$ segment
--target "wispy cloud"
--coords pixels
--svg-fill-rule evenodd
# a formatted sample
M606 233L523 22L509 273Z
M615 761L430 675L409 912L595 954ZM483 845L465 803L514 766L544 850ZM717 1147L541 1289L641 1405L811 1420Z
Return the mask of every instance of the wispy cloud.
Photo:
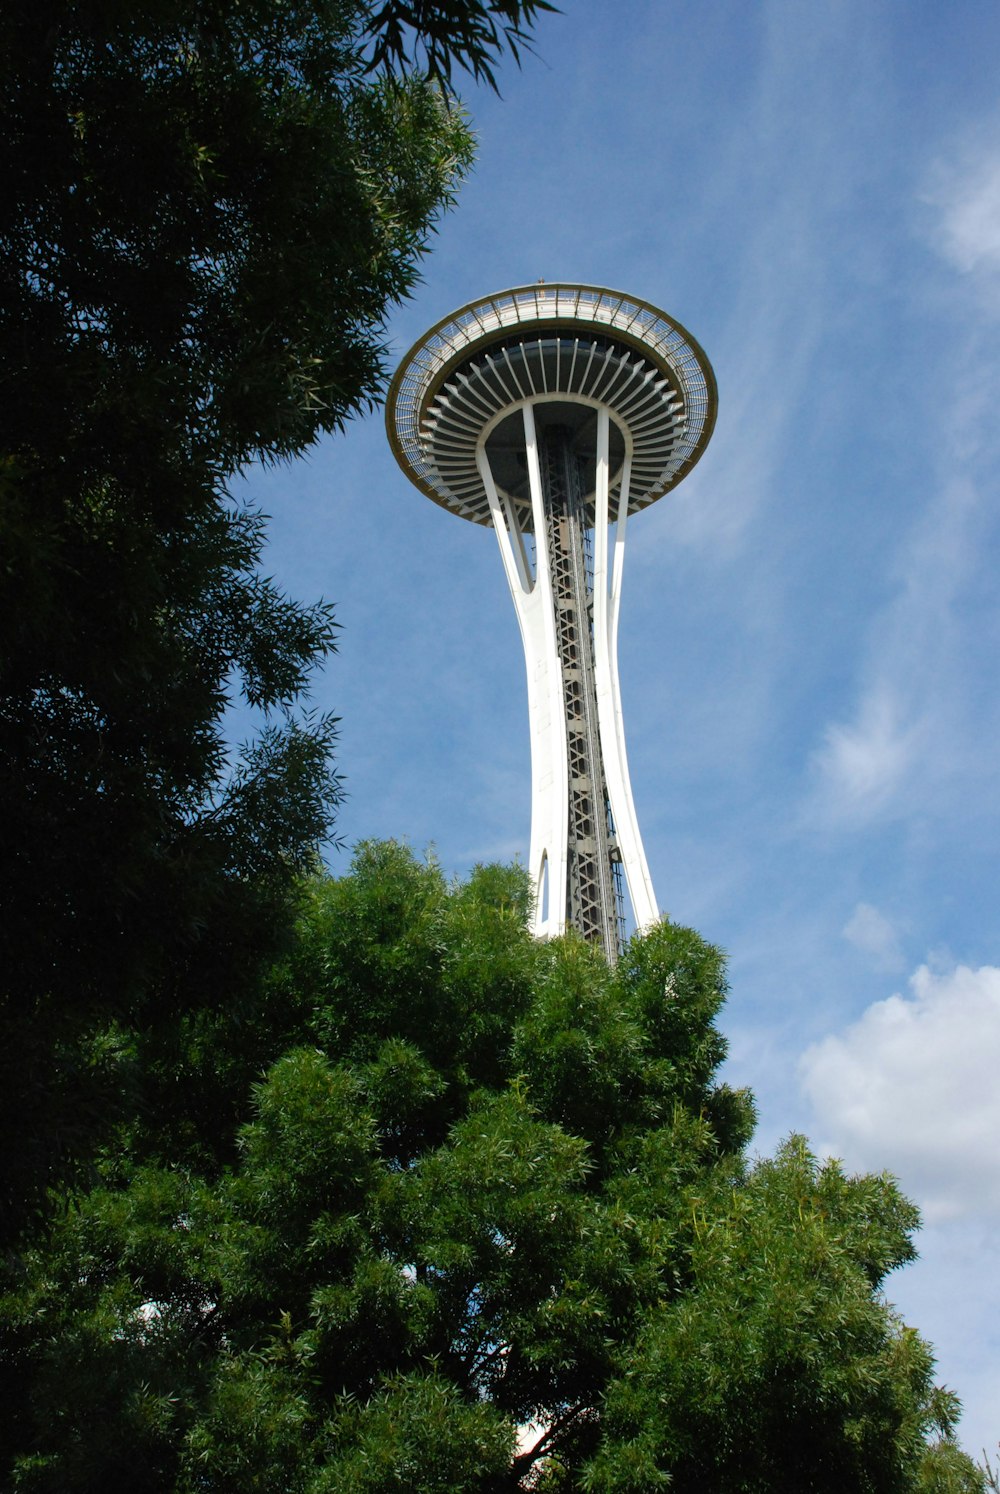
M825 381L820 353L837 320L830 310L830 248L866 190L858 152L868 129L877 127L884 91L879 85L879 47L858 45L868 28L863 6L854 5L851 25L845 26L843 10L798 9L779 0L763 4L762 51L752 93L701 186L698 230L706 252L717 254L719 243L734 246L718 288L728 303L709 352L720 384L720 423L705 461L681 486L658 521L670 544L686 544L725 559L739 551L754 521L775 497L777 475L802 403L816 400ZM856 106L844 111L845 96Z
M993 124L981 127L932 163L921 199L930 210L929 239L944 259L962 275L970 278L991 310L1000 314L1000 132Z
M934 337L933 384L936 398L928 403L930 465L913 495L911 523L900 531L895 555L887 559L893 594L872 620L858 661L856 702L852 710L826 724L810 759L810 784L803 818L830 828L925 811L950 812L956 799L983 771L984 721L996 719L995 695L975 645L992 624L984 601L976 618L966 601L978 589L981 600L993 591L985 585L999 443L995 413L1000 394L1000 366L994 331L983 316L1000 315L1000 116L940 150L916 192L922 233L939 260L905 292ZM964 790L955 771L965 774Z
M903 956L897 929L891 920L871 904L863 901L858 903L842 931L842 935L848 943L869 957L877 969L889 971L900 970L903 966Z
M858 668L857 704L845 718L828 722L810 758L808 789L801 816L806 824L855 830L859 825L918 813L950 814L969 805L976 784L993 775L995 764L990 740L999 707L991 662L982 656L980 641L996 625L992 589L987 583L993 493L988 479L970 471L972 460L955 455L951 475L943 474L900 544L889 574L895 583L890 600L871 620Z
M857 716L850 724L829 724L814 760L822 785L823 811L826 818L847 824L870 819L891 805L913 763L921 733L920 725L908 721L887 680L878 680L862 700Z

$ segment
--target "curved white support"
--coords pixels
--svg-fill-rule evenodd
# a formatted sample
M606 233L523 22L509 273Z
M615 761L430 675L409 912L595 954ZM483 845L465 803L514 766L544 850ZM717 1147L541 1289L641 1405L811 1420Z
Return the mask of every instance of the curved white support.
M606 408L598 415L597 482L595 497L594 560L594 629L595 673L600 737L607 791L636 926L641 931L658 921L659 915L648 866L640 836L628 769L619 679L617 649L631 461L627 452L621 477L610 588L608 582L609 508L609 418Z
M568 780L567 741L540 470L532 405L525 401L523 415L536 553L535 577L531 577L523 538L512 505L498 494L485 449L488 426L477 444L477 464L489 501L491 515L520 628L526 664L531 760L532 798L529 869L537 895L531 931L538 937L552 937L566 930L568 841Z
M497 489L486 450L487 440L500 417L487 422L477 442L476 458L517 616L525 654L531 752L532 804L529 867L537 895L532 930L540 938L564 932L567 918L569 798L567 734L540 466L533 406L546 400L543 394L507 406L502 416L521 406L536 558L532 574L524 536L509 498ZM616 515L614 549L609 571L610 420L607 407L595 400L579 399L597 410L593 617L594 635L594 673L603 773L636 927L643 930L660 917L637 822L628 771L617 661L617 645L631 461L631 438L625 433L626 451Z

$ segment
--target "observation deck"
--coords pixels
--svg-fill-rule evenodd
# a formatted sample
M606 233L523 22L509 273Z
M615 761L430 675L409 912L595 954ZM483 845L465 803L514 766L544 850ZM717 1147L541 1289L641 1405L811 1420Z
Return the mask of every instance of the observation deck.
M405 356L391 384L385 412L390 443L401 467L424 494L459 516L484 525L493 522L475 458L479 434L514 404L527 399L585 401L575 412L575 444L582 449L592 443L595 405L606 406L616 427L630 432L632 452L628 513L636 514L674 487L700 459L714 428L718 400L714 375L704 351L682 325L649 304L608 289L565 283L538 283L470 303L435 325ZM527 531L534 527L525 478L508 464L499 474ZM619 434L618 460L611 477L611 496L619 494L623 440ZM502 452L505 432L500 428L493 444L498 455Z

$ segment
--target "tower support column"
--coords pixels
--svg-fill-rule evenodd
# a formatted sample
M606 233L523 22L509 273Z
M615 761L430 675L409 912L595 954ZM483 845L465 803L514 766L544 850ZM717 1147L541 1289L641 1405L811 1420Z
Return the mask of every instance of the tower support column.
M568 430L543 419L548 401L521 403L531 528L495 479L487 449L493 422L487 425L478 442L477 462L520 628L525 655L531 754L532 802L529 866L536 890L533 933L550 938L571 926L601 946L610 962L617 958L624 933L623 871L637 928L655 923L658 913L635 812L626 759L616 652L628 500L628 457L621 475L613 557L609 566L609 418L606 409L596 409L596 445L581 455ZM588 510L584 467L596 487Z
M567 734L568 786L568 837L566 923L602 945L609 960L616 960L621 941L620 913L612 859L618 852L610 837L608 793L604 773L594 665L592 553L589 548L580 460L568 429L555 425L545 431L541 469L552 591Z

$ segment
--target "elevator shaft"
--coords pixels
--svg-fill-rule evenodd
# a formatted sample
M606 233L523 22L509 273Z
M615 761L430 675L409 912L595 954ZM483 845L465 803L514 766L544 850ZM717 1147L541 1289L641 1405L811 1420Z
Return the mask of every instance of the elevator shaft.
M568 777L568 841L566 922L589 939L601 944L610 963L617 959L621 944L620 858L614 840L600 738L594 660L593 589L580 459L574 450L569 430L553 424L541 436L541 467L551 581L567 735Z

